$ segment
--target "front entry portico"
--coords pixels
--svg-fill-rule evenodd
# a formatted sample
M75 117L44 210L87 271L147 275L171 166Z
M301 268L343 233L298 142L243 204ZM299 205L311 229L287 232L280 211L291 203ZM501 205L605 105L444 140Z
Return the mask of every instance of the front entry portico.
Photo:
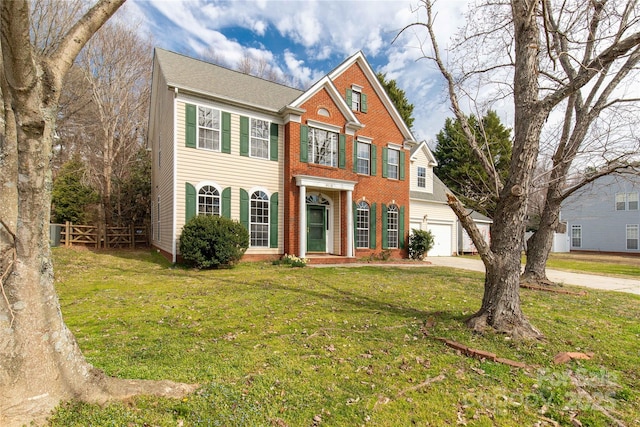
M356 182L318 177L300 175L296 177L296 184L299 188L299 195L298 199L299 207L298 215L299 223L298 237L299 241L299 257L304 258L308 252L327 252L327 240L331 240L328 235L331 231L332 222L330 218L331 209L319 198L311 198L312 190L314 194L319 194L322 190L343 193L344 197L345 217L341 217L339 222L346 225L346 246L342 252L348 257L354 257L354 224L353 219L352 196ZM339 206L335 207L336 202L334 199L334 207L339 213ZM334 228L341 224L333 224Z

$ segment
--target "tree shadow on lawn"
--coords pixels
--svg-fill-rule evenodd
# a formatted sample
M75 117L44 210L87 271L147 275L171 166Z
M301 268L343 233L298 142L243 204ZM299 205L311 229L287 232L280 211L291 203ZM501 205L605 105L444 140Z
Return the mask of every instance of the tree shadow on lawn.
M365 311L375 314L384 312L398 316L412 319L414 318L426 320L435 317L442 321L447 321L464 322L468 316L461 313L457 314L453 311L449 311L436 309L432 310L421 310L411 307L400 305L378 300L352 291L344 290L328 284L322 284L327 288L333 290L335 294L323 292L307 288L303 288L268 282L252 281L244 285L264 289L273 289L302 294L318 300L331 301L342 304L347 304Z

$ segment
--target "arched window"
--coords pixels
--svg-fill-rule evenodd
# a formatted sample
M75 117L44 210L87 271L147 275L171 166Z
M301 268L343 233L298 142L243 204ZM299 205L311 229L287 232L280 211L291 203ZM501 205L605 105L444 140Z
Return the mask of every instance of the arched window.
M356 248L369 248L369 233L370 211L369 204L364 201L360 201L357 205L356 228Z
M398 248L399 226L399 210L397 205L393 204L388 207L387 212L387 224L388 246L390 248Z
M250 205L250 245L253 247L269 247L269 199L266 193L260 191L256 191L251 194Z
M204 185L206 186L201 187L198 193L198 215L213 215L220 216L220 195L217 189L213 186L209 185Z

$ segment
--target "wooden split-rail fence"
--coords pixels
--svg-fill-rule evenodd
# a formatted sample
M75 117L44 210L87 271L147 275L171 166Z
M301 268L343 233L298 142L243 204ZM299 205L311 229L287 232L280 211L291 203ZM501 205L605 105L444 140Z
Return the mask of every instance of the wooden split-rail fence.
M65 224L51 224L51 242L53 246L82 246L96 248L132 248L149 246L149 231L147 226L143 225L132 225L120 227L101 225L77 225L67 221Z

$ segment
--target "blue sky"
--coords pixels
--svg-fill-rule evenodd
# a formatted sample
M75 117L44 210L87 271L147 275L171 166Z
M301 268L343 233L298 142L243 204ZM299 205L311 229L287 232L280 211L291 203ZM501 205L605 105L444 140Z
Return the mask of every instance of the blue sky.
M228 1L206 0L129 0L118 14L136 23L141 30L152 35L155 46L198 58L215 58L215 62L234 69L245 55L267 63L277 74L293 77L296 86L308 87L358 50L362 50L375 71L386 73L388 78L395 79L414 106L414 134L418 140L432 141L443 126L445 118L451 116L445 95L441 76L436 72L432 63L423 59L420 47L426 33L414 29L407 31L392 44L393 40L401 29L425 15L417 12L418 0L341 1L335 0L244 0ZM448 40L463 23L468 0L444 0L437 3L438 14L436 23L441 46L446 47Z

